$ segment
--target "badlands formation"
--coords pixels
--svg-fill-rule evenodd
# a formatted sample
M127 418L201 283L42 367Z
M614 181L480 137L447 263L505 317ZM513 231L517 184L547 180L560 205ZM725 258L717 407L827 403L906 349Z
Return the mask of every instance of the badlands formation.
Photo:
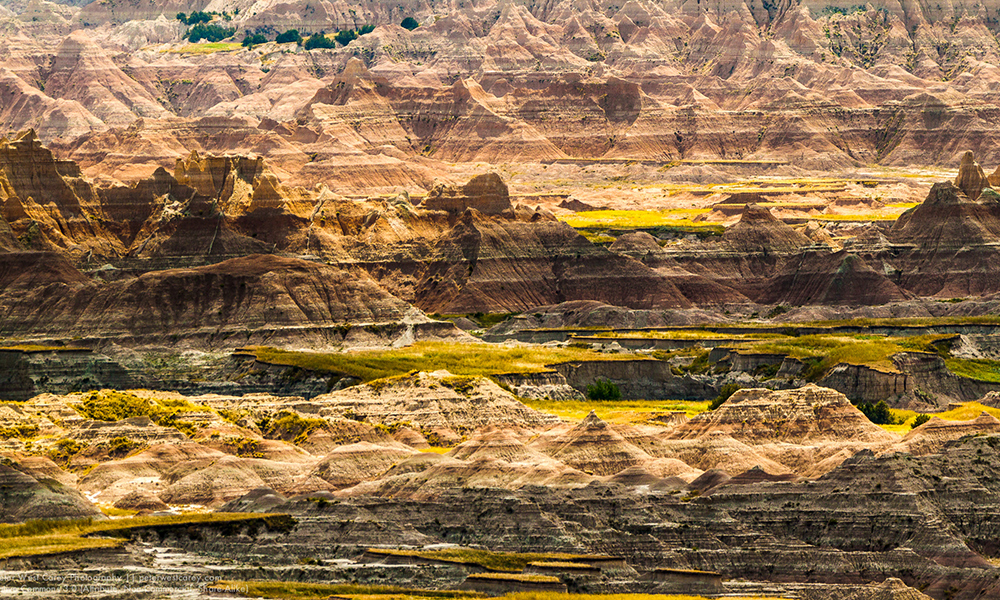
M198 2L0 0L0 558L0 593L63 597L473 598L517 593L654 594L823 600L975 600L1000 597L1000 333L1000 156L997 131L1000 47L996 3L790 1L785 3L600 1ZM220 40L188 39L201 28Z

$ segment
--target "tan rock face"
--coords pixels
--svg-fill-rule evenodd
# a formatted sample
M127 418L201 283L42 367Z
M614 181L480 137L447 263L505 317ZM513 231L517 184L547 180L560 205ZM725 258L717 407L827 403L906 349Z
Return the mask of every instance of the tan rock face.
M467 208L472 208L484 214L496 215L512 208L507 187L501 178L495 172L477 176L461 187L440 185L432 189L422 204L424 208L431 210L442 210L455 213L463 213Z
M967 151L962 157L959 168L959 172L955 180L955 186L962 190L969 199L974 200L978 199L984 188L990 187L990 183L983 170L975 160L975 154L971 151Z
M811 245L812 241L807 237L774 217L768 209L753 203L749 203L745 207L740 220L737 224L727 229L723 236L723 241L736 250L742 252L791 252L803 246Z
M528 408L490 380L483 378L455 377L446 372L424 373L357 386L315 398L312 402L318 405L323 416L349 416L384 425L407 425L415 429L434 433L438 436L447 434L455 439L487 426L521 429L539 429L557 422L554 417Z
M535 447L540 451L574 468L599 476L612 475L626 469L651 461L652 457L636 446L630 443L592 411L579 425L557 437L536 443Z
M1000 433L1000 420L984 412L974 420L968 421L946 421L937 417L933 417L927 422L911 431L894 447L894 451L906 452L915 455L929 454L941 451L949 441L959 439L966 435L981 435L995 433Z
M871 422L840 392L811 384L799 389L778 391L755 389L740 389L716 410L698 415L675 430L674 437L684 439L705 435L709 432L723 432L739 440L750 443L786 442L796 444L843 443L861 443L876 444L894 442L897 437Z

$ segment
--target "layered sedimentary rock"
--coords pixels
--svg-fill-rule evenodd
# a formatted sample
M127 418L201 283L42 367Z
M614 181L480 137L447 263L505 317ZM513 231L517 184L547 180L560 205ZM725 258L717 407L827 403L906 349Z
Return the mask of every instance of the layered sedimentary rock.
M769 391L758 389L746 389L737 391L717 409L697 416L679 427L673 435L681 439L695 437L712 432L724 432L733 437L748 442L786 442L791 443L858 442L879 444L893 441L897 438L871 422L839 392L812 384L795 390Z
M0 326L5 335L91 336L98 337L190 336L201 338L211 332L278 332L306 327L332 334L333 326L347 322L374 323L397 322L409 316L426 321L407 304L390 295L367 277L350 274L337 268L312 262L273 256L251 256L222 262L212 266L151 272L135 278L103 284L80 281L78 273L69 286L62 282L32 289L13 296L5 295L6 311Z
M483 214L495 215L511 209L508 188L497 174L491 173L484 175L477 176L461 187L440 185L430 191L422 206L430 210L442 210L454 213L464 213L466 209L474 209Z
M0 499L0 514L3 522L19 522L31 519L46 519L100 517L102 513L80 492L53 479L39 478L34 477L6 464L0 464L0 477L4 491Z

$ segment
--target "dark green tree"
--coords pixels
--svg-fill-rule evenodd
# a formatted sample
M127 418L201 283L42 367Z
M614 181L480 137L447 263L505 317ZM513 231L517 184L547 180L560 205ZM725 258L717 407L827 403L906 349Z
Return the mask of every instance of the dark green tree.
M419 23L412 17L407 17L402 20L400 26L411 31L419 27Z
M242 46L252 48L253 46L266 43L268 40L263 34L259 33L247 33L244 38L242 42Z
M335 38L336 42L344 46L348 45L352 41L358 38L358 32L354 30L341 30L336 33Z
M598 379L592 385L588 385L586 389L587 397L592 400L617 400L621 399L621 393L617 385L606 379Z
M319 48L333 48L336 46L336 42L322 33L318 33L309 37L304 43L304 48L307 50L311 50Z
M275 42L281 44L294 42L301 44L302 42L302 37L296 29L290 29L277 35Z

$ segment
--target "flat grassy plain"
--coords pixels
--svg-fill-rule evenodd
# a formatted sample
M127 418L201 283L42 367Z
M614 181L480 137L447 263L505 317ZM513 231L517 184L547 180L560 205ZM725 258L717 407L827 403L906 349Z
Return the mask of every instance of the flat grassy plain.
M684 412L689 418L707 411L711 401L656 400L629 400L609 401L587 400L538 400L521 398L521 402L533 409L553 415L565 420L578 421L586 417L592 409L598 417L607 422L616 423L640 423L649 421L658 414L669 412Z
M205 54L213 54L219 52L229 52L238 50L242 48L241 43L215 42L207 42L205 43L194 43L185 45L179 48L170 50L171 53L204 55Z
M0 559L51 554L90 549L118 547L125 543L125 539L86 537L94 534L152 526L211 523L235 522L267 518L273 516L251 513L204 513L180 515L137 517L99 521L88 518L72 520L35 520L15 525L0 525Z
M662 226L689 227L704 227L716 224L698 222L691 220L695 215L710 212L706 209L669 209L656 211L644 210L602 210L581 212L561 219L573 228L593 228L597 227L612 228L644 228Z
M510 372L540 372L548 370L546 365L560 362L594 360L635 360L637 356L605 354L582 348L516 347L474 343L418 342L405 348L338 353L319 353L282 350L266 347L243 348L238 351L252 354L259 360L266 363L297 367L308 370L342 373L367 382L417 371L432 371L444 369L457 376L486 376Z
M860 334L850 335L833 335L817 334L744 344L737 344L733 348L760 353L784 354L797 359L819 359L818 365L813 368L823 373L838 364L864 365L889 372L894 372L895 368L890 360L893 355L906 351L935 353L932 343L951 336L946 334L936 335L893 337Z
M562 553L529 553L495 552L470 548L451 548L440 550L389 550L369 549L368 552L390 556L401 556L416 557L456 563L477 565L495 571L518 573L524 569L529 563L544 561L560 561L583 562L587 560L606 560L614 558L609 556Z
M235 589L249 597L264 597L285 600L324 600L331 596L345 597L354 600L407 600L413 598L451 600L470 598L482 598L486 595L477 592L420 590L383 586L366 586L350 584L323 584L263 581L219 581L211 587L218 589ZM521 592L501 596L499 600L709 600L703 596L683 595L617 594L568 594L552 592ZM783 600L775 597L729 597L728 600Z

